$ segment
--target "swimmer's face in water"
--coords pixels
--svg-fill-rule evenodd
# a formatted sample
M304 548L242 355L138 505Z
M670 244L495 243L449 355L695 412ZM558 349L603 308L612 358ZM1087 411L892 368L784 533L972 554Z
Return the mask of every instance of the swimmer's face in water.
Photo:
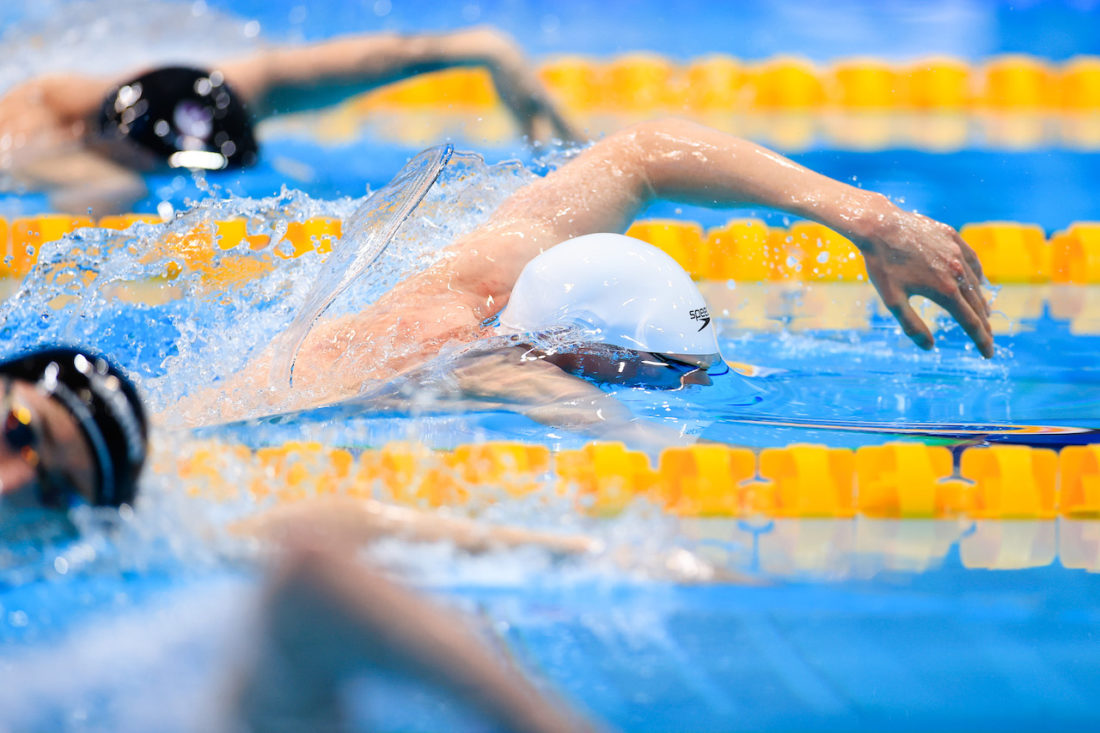
M94 492L95 468L89 448L73 417L62 405L26 381L0 382L0 503L10 508L35 507L67 508L73 498L91 500Z
M679 355L669 355L623 349L599 344L591 344L564 351L547 354L541 357L570 374L596 382L612 385L674 390L693 385L708 386L712 383L707 369L720 358L716 355L703 357Z

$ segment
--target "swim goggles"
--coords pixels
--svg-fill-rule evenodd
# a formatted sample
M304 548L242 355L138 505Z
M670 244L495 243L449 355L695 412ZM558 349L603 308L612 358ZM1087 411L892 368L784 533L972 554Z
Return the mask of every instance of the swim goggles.
M636 380L643 386L677 388L689 384L710 385L710 377L727 373L730 369L718 354L698 361L688 361L673 355L636 352L641 368L636 370Z
M51 470L41 459L41 449L46 440L45 429L39 416L26 405L15 399L10 381L6 379L2 381L4 393L0 401L0 413L3 417L2 438L8 449L20 456L35 472L35 490L37 499L41 506L58 509L68 509L83 499L71 479L63 471Z
M700 357L660 354L598 344L582 346L559 352L551 361L575 376L605 384L637 388L675 390L691 384L704 385L710 384L709 376L727 373L730 369L718 354Z

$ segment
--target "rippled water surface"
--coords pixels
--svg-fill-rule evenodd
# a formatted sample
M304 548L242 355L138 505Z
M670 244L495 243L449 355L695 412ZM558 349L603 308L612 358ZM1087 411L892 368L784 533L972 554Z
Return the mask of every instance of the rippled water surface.
M490 501L453 511L495 522L590 534L611 549L597 556L567 561L532 550L471 557L447 547L387 543L372 550L370 559L473 617L485 637L596 718L631 730L1011 730L1096 730L1099 582L1081 567L1100 568L1090 522L679 521L640 501L614 520L586 517L549 486L527 501ZM518 141L473 155L459 152L397 228L383 215L409 200L411 175L385 187L418 151L365 138L334 145L294 135L275 135L259 168L237 176L153 176L143 211L168 201L179 215L167 224L136 225L124 233L85 229L42 249L39 266L0 309L0 358L45 342L85 343L113 355L133 373L154 411L168 410L186 395L223 383L292 324L344 313L368 305L395 282L435 261L442 247L477 226L500 201L562 155L526 152ZM422 401L378 410L363 401L193 431L158 429L140 506L119 516L79 509L66 521L43 515L4 527L0 575L0 728L18 730L207 730L239 647L246 646L259 578L257 547L227 532L231 522L268 505L249 494L221 503L189 495L174 462L203 450L210 439L259 446L309 438L357 449L410 438L440 449L482 439L534 441L559 449L583 446L588 436L543 426L509 411ZM621 34L595 33L594 7L566 1L549 8L488 1L433 8L402 2L347 3L325 15L314 5L227 0L176 3L26 2L0 6L0 90L28 75L95 58L84 70L103 74L158 60L199 61L285 39L317 39L342 31L453 26L498 18L538 56L567 49L604 56L646 46L679 59L719 50L751 59L796 51L821 62L862 52L902 61L934 51L975 59L1003 50L1043 53L1055 59L1097 50L1094 2L1027 4L1022 8L978 1L933 3L918 14L911 3L832 3L826 11L795 2L730 4L729 8L666 3L599 5L599 13L622 16ZM1078 334L1046 312L999 339L996 359L980 360L956 325L938 323L936 351L920 352L880 313L866 330L808 331L782 318L763 331L742 329L735 312L718 321L725 357L753 368L678 392L623 390L617 394L637 416L708 439L760 448L806 441L850 448L897 439L954 444L988 440L1037 445L1089 442L1100 425L1100 336ZM796 157L811 168L873 190L953 225L992 219L1037 222L1049 232L1100 215L1100 156L1066 150L853 153L816 147ZM359 690L357 716L378 718L381 729L484 729L458 706L421 689L391 689L377 680ZM219 252L210 260L183 260L163 244L235 217L266 247ZM287 225L320 216L340 217L348 234L329 263L316 254L288 258ZM683 550L742 578L701 588L669 581L670 560ZM646 213L718 223L733 215L658 201ZM0 215L24 215L48 208L40 194L0 196ZM226 485L245 485L248 467L230 458L219 464ZM233 262L259 274L239 282L211 276ZM344 281L367 244L380 245L371 266ZM444 372L454 354L443 354L431 367ZM752 211L780 225L782 214ZM115 53L88 55L108 42Z

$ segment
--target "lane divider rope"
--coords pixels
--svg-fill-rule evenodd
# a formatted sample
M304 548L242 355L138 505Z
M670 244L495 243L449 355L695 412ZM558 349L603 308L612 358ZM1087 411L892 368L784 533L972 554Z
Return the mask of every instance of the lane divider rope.
M817 223L801 221L786 227L769 227L761 220L737 218L708 229L695 222L675 219L637 221L626 233L651 243L668 253L698 280L753 282L867 282L866 270L855 246L846 238ZM978 252L989 280L996 284L1034 284L1055 283L1100 284L1100 222L1076 222L1048 237L1038 225L1013 222L967 223L959 233ZM123 231L136 222L159 223L155 216L134 214L106 217L95 222L89 217L47 214L0 221L0 277L23 277L34 266L40 247L84 227L95 226ZM242 258L223 259L215 269L211 263L217 250L263 250L272 244L270 235L250 235L245 219L206 222L184 235L168 234L163 241L166 254L181 258L175 269L170 268L164 275L173 277L183 265L211 272L244 267ZM299 222L289 222L283 240L291 246L287 252L276 246L275 253L283 257L294 257L311 252L327 253L342 231L342 222L337 218L317 217Z
M254 499L288 501L326 493L343 493L426 507L459 506L521 498L546 487L573 496L580 511L597 516L615 515L640 497L680 517L781 518L1028 519L1100 519L1100 445L1065 447L1060 451L1022 446L968 447L956 461L950 448L913 443L890 443L847 449L801 444L759 450L717 445L666 448L654 467L647 456L620 443L588 443L582 449L552 452L544 445L487 441L438 452L416 443L393 443L359 452L308 442L290 442L253 451L241 445L208 443L191 446L178 455L158 457L153 470L180 477L190 495L227 500L249 495Z
M857 110L974 110L1079 112L1100 110L1100 56L1077 56L1061 64L1033 56L1015 54L994 56L979 64L941 56L901 64L874 58L843 59L823 66L797 56L780 56L752 62L716 53L680 63L653 53L628 53L605 60L569 55L547 61L538 69L539 78L561 102L574 111L610 111L812 110L832 107ZM420 76L385 87L362 98L360 104L367 107L484 109L498 104L489 73L479 69L456 69Z

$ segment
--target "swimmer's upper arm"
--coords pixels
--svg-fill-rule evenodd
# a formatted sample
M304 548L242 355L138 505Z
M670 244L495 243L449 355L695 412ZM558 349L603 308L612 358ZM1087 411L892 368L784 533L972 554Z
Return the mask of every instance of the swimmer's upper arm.
M527 227L537 226L548 236L558 241L595 232L622 232L652 196L641 153L630 130L613 134L588 148L564 166L524 187L503 204L493 218L493 225L499 226L510 220Z
M503 306L523 267L541 252L565 240L588 233L624 231L652 195L638 151L631 136L616 133L587 149L561 168L524 186L501 205L484 225L455 244L453 257L446 262L453 288L495 299L498 309Z
M418 34L405 36L392 33L364 34L332 39L315 44L272 48L248 57L226 61L218 66L230 85L249 102L282 113L325 108L373 88L421 73L458 66L492 65L501 53L499 35L487 30L474 29L440 34Z

